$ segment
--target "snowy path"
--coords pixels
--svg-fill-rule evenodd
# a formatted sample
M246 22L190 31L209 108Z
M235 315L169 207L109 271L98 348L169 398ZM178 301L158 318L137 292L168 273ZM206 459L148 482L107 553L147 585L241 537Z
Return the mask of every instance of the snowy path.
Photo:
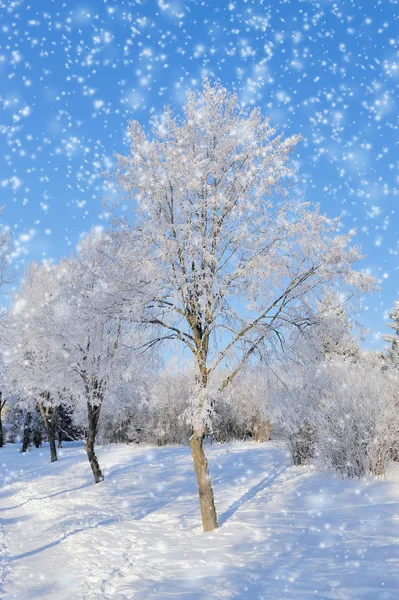
M185 448L161 448L110 446L98 451L106 476L105 483L93 486L83 447L75 444L67 445L58 463L49 464L47 447L21 456L16 446L8 446L0 451L0 597L9 600L107 600L180 598L184 600L227 599L264 599L399 600L399 475L396 471L387 482L343 481L290 466L283 449L274 444L238 443L208 448L221 525L217 532L203 534L200 529L197 497L189 450Z

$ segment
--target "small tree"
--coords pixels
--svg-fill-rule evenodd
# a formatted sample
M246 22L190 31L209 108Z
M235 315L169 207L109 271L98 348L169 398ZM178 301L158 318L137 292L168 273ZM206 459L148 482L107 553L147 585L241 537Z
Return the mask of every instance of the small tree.
M393 373L383 372L377 363L366 357L356 364L340 363L336 361L329 363L323 379L317 382L321 400L314 418L316 430L316 451L318 456L329 468L334 470L344 477L360 477L367 475L379 477L384 475L391 450L398 436L399 428L398 395L397 391L398 379Z
M221 87L205 81L202 91L188 93L182 115L176 115L168 108L152 122L151 132L147 134L137 121L129 123L131 150L129 156L117 156L116 179L131 200L134 215L129 235L132 241L131 258L138 252L147 257L148 280L152 282L153 294L148 306L150 313L147 322L164 330L164 336L154 336L154 341L179 340L191 351L196 366L196 380L188 416L194 431L190 441L198 486L203 527L206 532L218 527L213 492L202 442L212 419L214 398L208 384L219 366L229 369L219 388L224 389L261 347L282 339L285 328L306 325L314 309L314 300L326 287L338 286L343 291L370 288L370 278L354 271L351 267L361 256L358 248L349 246L351 235L336 235L338 224L320 213L317 207L300 200L295 192L295 171L288 159L299 140L299 136L285 137L256 109L248 110L240 108L237 97Z
M386 341L391 345L386 349L384 357L386 361L395 371L399 371L399 301L395 301L394 305L389 314L391 321L387 323L387 326L393 330L393 334L386 334L381 337ZM391 450L391 455L394 461L399 462L399 432ZM398 402L397 410L399 411L399 404Z
M103 263L103 255L116 249L111 238L94 229L81 243L75 256L61 262L60 266L54 269L54 273L61 290L57 304L56 333L62 349L62 357L58 369L53 370L65 395L65 390L71 393L74 403L84 403L87 413L85 448L96 484L104 479L95 451L95 445L98 432L101 412L104 404L114 403L115 409L119 402L118 392L123 382L129 381L132 386L139 381L145 366L138 353L134 352L134 348L141 345L140 333L135 326L131 305L129 318L123 318L121 308L113 303L114 291L108 287L107 280L112 266ZM135 395L131 394L132 401Z
M363 358L358 339L353 335L352 328L346 306L334 291L328 290L316 305L316 312L310 326L303 330L297 328L290 336L287 345L290 351L279 357L282 363L278 368L279 377L272 384L272 400L274 416L282 428L288 440L288 445L294 464L298 466L306 464L315 452L315 438L319 433L315 426L315 419L323 400L322 382L330 381L328 365L333 362L340 364L344 363L355 364Z
M62 350L54 333L57 316L54 311L56 297L59 292L59 287L53 276L51 267L47 264L40 267L34 263L26 271L24 280L7 317L3 333L3 345L7 386L10 391L21 398L21 405L36 404L42 418L50 446L51 463L57 461L56 440L56 423L59 398L57 387L58 381L53 379L53 387L50 392L49 386L53 375L54 367L58 362Z
M104 479L95 452L95 445L101 411L104 401L108 402L123 379L135 380L142 366L133 351L134 341L139 345L131 314L125 320L121 315L120 306L112 307L112 291L107 286L108 266L103 271L103 253L110 243L115 251L115 243L99 231L94 231L82 241L75 256L64 260L58 265L45 264L41 266L34 264L28 269L23 283L7 319L8 327L4 336L7 381L10 389L24 398L23 402L34 399L38 407L50 442L51 460L57 460L56 440L59 406L84 403L87 416L86 428L87 436L85 447L96 484Z
M389 361L393 367L397 370L399 370L399 301L395 301L394 305L389 314L391 321L387 323L387 326L392 329L394 333L382 335L382 339L391 345L386 349L386 354Z
M0 392L0 448L2 448L5 444L4 436L3 431L3 409L4 409L7 402L7 398L4 398L2 392Z
M342 330L342 319L337 320L329 312L328 325L324 322L321 332L317 325L295 341L296 347L290 359L278 367L278 375L270 389L270 394L273 417L287 437L294 464L303 465L312 457L344 478L383 475L390 455L398 437L399 425L398 396L397 390L398 378L393 369L383 369L381 361L376 354L359 350L355 337L350 341L349 326ZM348 347L357 351L347 353ZM326 353L326 347L333 349ZM335 335L341 330L340 336Z
M13 281L13 274L9 268L9 256L10 252L9 243L9 235L6 227L0 225L0 290L3 292L5 286ZM0 448L5 445L3 430L3 410L5 407L7 402L7 398L3 391L0 391ZM4 382L4 365L2 360L1 362L1 373L2 385ZM3 208L0 208L0 215L2 212Z
M212 429L212 435L218 441L227 441L231 439L244 439L249 437L255 442L264 442L271 438L272 427L268 405L268 373L266 365L245 369L222 393L218 395L217 402L215 406L215 416ZM224 373L219 371L217 379L212 383L217 386L219 382L224 380Z
M21 453L26 453L29 448L31 440L31 422L32 416L30 411L24 411L20 414L23 418L22 426L23 428L22 443Z

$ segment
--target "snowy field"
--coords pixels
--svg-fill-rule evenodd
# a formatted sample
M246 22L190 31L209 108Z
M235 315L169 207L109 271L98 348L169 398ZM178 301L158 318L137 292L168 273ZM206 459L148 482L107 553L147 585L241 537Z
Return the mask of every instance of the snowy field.
M93 486L91 473L82 445L66 443L58 463L50 464L47 446L22 456L14 444L1 449L0 502L0 597L8 600L161 599L299 599L315 598L373 600L399 600L399 472L392 471L387 481L344 481L290 465L284 449L277 444L237 443L208 447L221 528L207 535L201 532L196 486L189 449L184 447L107 446L97 452L106 475L105 483Z

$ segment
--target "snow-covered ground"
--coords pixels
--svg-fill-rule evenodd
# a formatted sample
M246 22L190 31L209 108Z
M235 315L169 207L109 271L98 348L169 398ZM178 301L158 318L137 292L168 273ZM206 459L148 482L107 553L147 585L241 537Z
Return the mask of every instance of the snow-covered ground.
M310 598L376 600L399 600L399 473L393 471L387 481L344 481L301 468L292 467L283 447L276 444L237 443L207 447L221 526L220 530L205 534L201 532L196 488L189 448L159 448L118 445L105 447L97 451L107 480L93 486L90 469L81 444L65 444L58 463L50 464L47 447L22 455L15 444L0 450L0 597L8 600L159 599L304 599Z

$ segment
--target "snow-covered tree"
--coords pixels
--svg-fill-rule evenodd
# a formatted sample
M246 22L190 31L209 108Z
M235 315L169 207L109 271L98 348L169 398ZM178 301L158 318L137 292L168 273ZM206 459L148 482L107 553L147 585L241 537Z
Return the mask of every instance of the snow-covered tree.
M327 365L325 372L318 372L314 380L313 389L318 394L318 405L312 419L315 430L315 455L329 468L337 472L343 477L361 477L365 475L382 476L393 449L397 446L399 431L398 391L397 393L398 380L395 374L382 371L376 363L370 363L367 359L354 364L332 362Z
M6 227L2 225L0 227L0 292L3 293L5 286L13 281L13 274L10 268L9 256L10 254L10 237ZM7 397L4 386L4 365L0 356L0 437L0 448L4 446L3 423L4 410L7 402ZM3 206L0 210L0 215L2 214Z
M396 371L399 371L399 301L395 301L392 309L389 314L390 320L386 325L393 330L393 333L381 335L383 340L389 343L389 346L381 356L385 363ZM399 461L399 431L393 446L392 451L393 458L397 461ZM399 402L397 408L399 412Z
M339 359L343 361L355 362L360 359L361 350L358 338L353 334L353 326L350 320L347 308L340 297L332 291L328 290L321 300L317 305L317 313L315 317L314 324L306 333L309 340L313 340L313 345L320 360L330 360Z
M7 396L5 388L5 373L3 357L0 354L0 449L5 445L5 441L3 429L3 420L5 412L5 408L7 403Z
M274 398L273 403L274 415L285 433L294 464L299 465L307 463L314 451L314 440L315 434L313 422L321 401L320 383L329 372L328 364L345 363L354 364L362 360L363 353L360 348L359 341L353 333L347 309L339 296L329 289L316 305L316 312L311 325L303 330L295 330L286 342L289 351L280 358L282 364L278 365L277 370L279 377L274 382Z
M268 404L268 391L269 387L268 374L268 365L258 365L252 368L248 368L241 372L217 397L217 401L214 408L215 414L211 432L213 438L217 441L222 442L234 439L245 439L249 437L256 442L263 442L271 438L272 428ZM212 383L217 386L225 378L222 370Z
M107 282L107 271L112 266L103 263L103 253L107 251L108 244L114 243L108 236L94 230L79 245L77 255L63 261L55 271L62 290L62 295L58 304L57 327L62 342L63 356L61 367L63 378L58 374L64 388L76 401L84 404L87 412L87 433L85 447L96 484L104 479L94 449L99 423L100 414L105 403L118 403L121 386L128 381L132 385L139 381L149 362L148 357L144 359L135 349L142 344L142 338L136 326L132 310L132 297L129 298L129 314L126 319L121 315L120 306L116 307L113 300L113 292ZM134 400L133 393L130 401Z
M395 301L394 305L389 314L391 320L387 324L388 327L392 329L394 333L382 335L383 340L388 342L390 345L386 350L386 352L388 359L391 364L395 369L399 370L399 301Z
M21 404L25 404L33 398L39 407L50 441L52 460L56 460L56 424L57 409L61 405L84 403L87 417L87 437L85 446L96 483L104 479L94 449L101 409L104 403L117 394L117 389L123 381L137 379L142 365L135 357L133 347L135 343L139 344L131 317L133 298L129 298L129 319L122 318L119 305L116 315L113 311L112 291L107 286L106 273L111 267L107 264L104 272L103 253L111 239L95 230L81 242L76 255L64 260L58 265L46 264L41 266L33 265L28 271L8 318L6 359L8 384L11 391L21 397Z
M51 462L57 461L56 438L57 409L61 402L62 386L53 374L62 360L63 355L61 342L57 330L57 301L61 292L58 281L51 266L46 264L40 267L35 263L26 271L24 280L11 308L4 326L3 342L7 387L10 392L19 398L18 403L32 411L36 403L41 414L50 444Z
M224 389L237 375L259 348L281 339L288 327L305 325L314 311L314 302L328 286L342 292L370 289L371 279L353 270L352 266L361 257L359 248L349 246L352 234L337 235L338 221L323 216L317 207L301 200L296 192L295 170L288 160L299 140L299 136L285 137L257 110L242 109L236 96L219 85L205 81L201 91L188 93L182 114L176 114L169 108L153 120L149 134L136 120L128 124L132 150L128 156L119 156L115 178L131 200L133 216L129 233L133 241L131 255L138 251L146 255L152 283L156 290L151 301L152 316L147 320L165 331L163 336L157 336L157 341L177 339L192 352L196 368L196 385L188 415L194 431L190 441L198 483L203 527L207 531L218 527L212 487L203 446L204 435L212 417L214 396L210 392L209 382L218 368L228 369L219 389Z
M6 433L6 439L11 443L15 443L22 442L21 452L27 452L31 442L31 435L32 417L35 410L35 407L33 403L28 404L28 403L21 404L18 398L11 396L8 399L8 410L4 421L4 425ZM37 421L35 417L33 424L34 427L37 423Z
M10 265L10 234L7 227L1 224L0 225L0 291L4 294L4 289L7 284L11 283L14 279L14 273ZM0 207L0 214L1 215L4 207Z
M295 336L291 348L291 356L285 356L283 362L277 368L278 377L273 380L269 393L273 418L286 436L295 465L306 464L310 458L316 458L343 477L361 477L368 474L380 476L384 473L388 461L397 451L399 435L399 397L397 391L398 377L393 369L386 369L376 353L361 350L358 341L352 334L345 310L334 303L333 311L329 301L320 306L320 320L300 336Z
M190 430L182 416L191 392L192 370L188 369L177 371L173 371L170 366L158 375L151 389L150 415L151 425L151 432L147 441L155 442L159 445L187 442L190 435Z

